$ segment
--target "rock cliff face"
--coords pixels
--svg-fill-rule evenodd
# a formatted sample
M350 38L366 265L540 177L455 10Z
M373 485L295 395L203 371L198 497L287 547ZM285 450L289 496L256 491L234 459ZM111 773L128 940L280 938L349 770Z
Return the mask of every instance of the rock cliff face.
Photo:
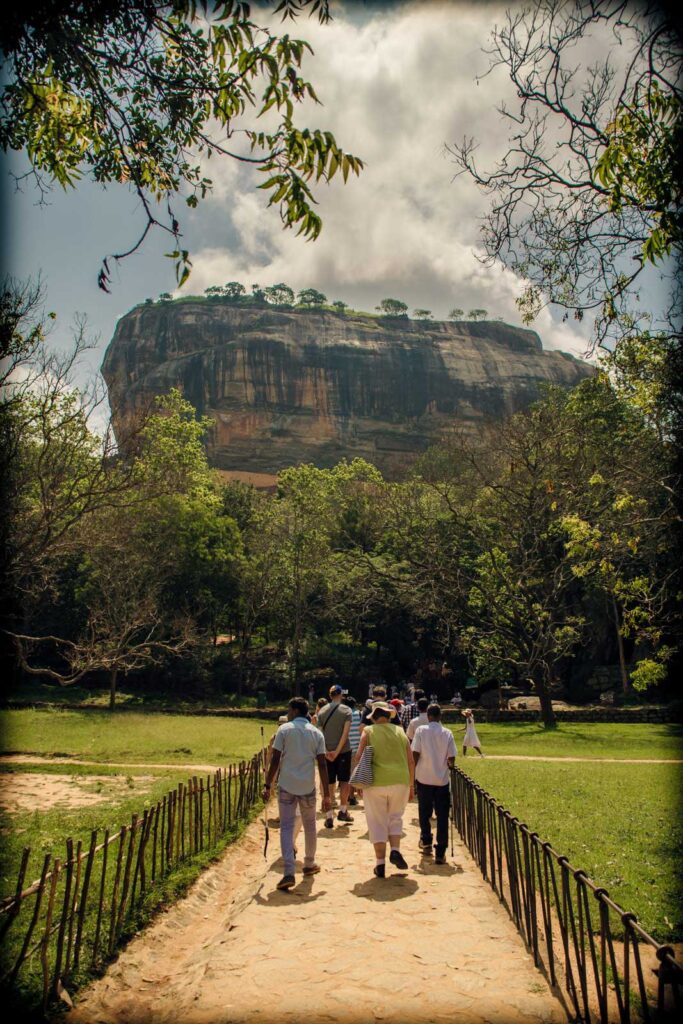
M154 396L177 386L201 414L212 415L215 425L209 439L209 458L215 467L265 483L282 468L305 460L327 468L343 458L364 457L390 476L397 475L453 424L474 431L488 418L499 418L524 408L537 397L542 381L572 387L591 372L590 366L567 354L543 351L538 334L496 322L419 322L406 319L349 316L323 311L282 310L234 305L218 301L189 300L138 306L119 321L103 363L115 425L118 429Z

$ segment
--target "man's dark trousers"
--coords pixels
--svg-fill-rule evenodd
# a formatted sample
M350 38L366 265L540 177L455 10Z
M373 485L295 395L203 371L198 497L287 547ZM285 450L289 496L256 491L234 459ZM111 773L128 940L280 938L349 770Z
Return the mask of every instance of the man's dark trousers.
M450 798L449 785L440 786L428 785L417 782L417 793L421 839L423 846L431 846L433 841L432 837L431 818L433 812L437 818L435 851L437 856L445 855L448 845L448 823Z

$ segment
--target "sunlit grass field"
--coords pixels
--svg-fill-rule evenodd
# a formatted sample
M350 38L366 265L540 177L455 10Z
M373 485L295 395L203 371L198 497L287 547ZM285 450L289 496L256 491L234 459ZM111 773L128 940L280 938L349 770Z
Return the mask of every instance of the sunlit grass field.
M683 940L683 896L681 792L683 773L682 764L614 764L593 760L584 762L512 761L495 760L495 754L520 754L553 757L681 759L681 726L671 725L569 723L548 734L535 725L477 725L483 750L494 758L481 760L476 754L462 758L460 729L455 729L459 756L456 764L515 815L569 859L573 867L583 869L625 909L636 913L644 927L660 942Z
M231 718L133 713L85 712L47 709L26 709L0 712L0 753L59 758L57 765L2 764L2 781L9 785L9 774L28 772L42 776L70 776L81 783L98 776L114 776L118 781L115 793L100 803L69 809L59 806L0 813L2 840L0 847L0 896L13 890L23 847L28 846L32 851L27 877L36 878L45 852L62 856L66 837L87 841L93 828L115 830L135 813L140 813L195 772L183 766L193 764L222 766L251 757L275 730L275 722ZM71 764L70 758L96 762L95 766ZM101 781L91 783L90 789L105 785ZM151 764L170 765L166 768L146 767ZM114 767L119 763L131 767Z

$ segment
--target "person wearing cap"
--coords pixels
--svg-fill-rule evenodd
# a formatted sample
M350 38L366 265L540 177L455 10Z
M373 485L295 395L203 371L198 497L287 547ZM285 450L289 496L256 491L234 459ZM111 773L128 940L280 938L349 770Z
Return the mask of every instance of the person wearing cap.
M433 702L427 709L427 723L416 728L412 742L412 750L414 761L420 825L420 846L423 856L431 856L433 842L431 821L432 813L436 814L437 823L436 832L435 864L445 864L448 841L448 825L450 801L449 771L454 765L456 750L453 734L441 724L441 707Z
M395 725L396 711L392 705L384 701L376 701L373 705L358 748L359 758L369 744L372 748L372 785L363 787L364 805L369 837L374 846L376 861L374 871L375 877L384 878L386 867L386 843L390 845L390 863L401 870L407 870L408 866L400 851L403 814L408 801L414 795L414 765L409 742L402 728Z
M350 708L342 702L344 691L340 685L333 685L329 691L329 703L317 713L317 727L322 733L325 739L328 775L331 788L338 782L340 790L340 808L336 819L346 825L354 821L348 811L352 752L349 736L353 716ZM332 807L326 813L325 828L334 828L334 817Z
M287 721L279 727L275 736L263 791L263 798L266 802L271 796L272 783L278 775L278 805L280 820L280 840L285 872L277 885L277 889L290 889L296 884L295 869L294 831L297 806L300 810L305 838L304 877L321 871L315 860L317 842L316 823L315 768L317 763L323 796L322 803L324 812L330 809L330 797L324 741L320 731L308 721L308 703L304 697L295 697L290 700Z

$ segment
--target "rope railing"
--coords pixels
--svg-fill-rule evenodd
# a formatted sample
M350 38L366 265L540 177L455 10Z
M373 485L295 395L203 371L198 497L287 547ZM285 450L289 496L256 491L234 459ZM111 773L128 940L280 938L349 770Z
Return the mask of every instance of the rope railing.
M452 812L456 828L484 876L508 911L540 970L544 971L552 987L561 986L568 999L573 1020L582 1024L631 1024L681 1018L683 969L671 946L659 944L640 925L635 914L625 911L611 899L606 891L520 821L458 767L451 771ZM644 954L656 960L656 986L649 986Z
M152 807L132 815L131 822L114 832L94 830L88 842L65 840L66 855L62 858L44 855L40 877L29 885L25 885L31 849L24 848L13 894L0 902L0 939L3 945L0 984L12 1001L18 987L32 988L28 975L37 976L43 1011L51 1000L65 995L71 980L101 967L113 954L137 912L150 901L165 879L196 855L211 851L226 834L236 830L259 800L265 759L263 750L249 760L230 765L204 777L194 776L170 791Z

